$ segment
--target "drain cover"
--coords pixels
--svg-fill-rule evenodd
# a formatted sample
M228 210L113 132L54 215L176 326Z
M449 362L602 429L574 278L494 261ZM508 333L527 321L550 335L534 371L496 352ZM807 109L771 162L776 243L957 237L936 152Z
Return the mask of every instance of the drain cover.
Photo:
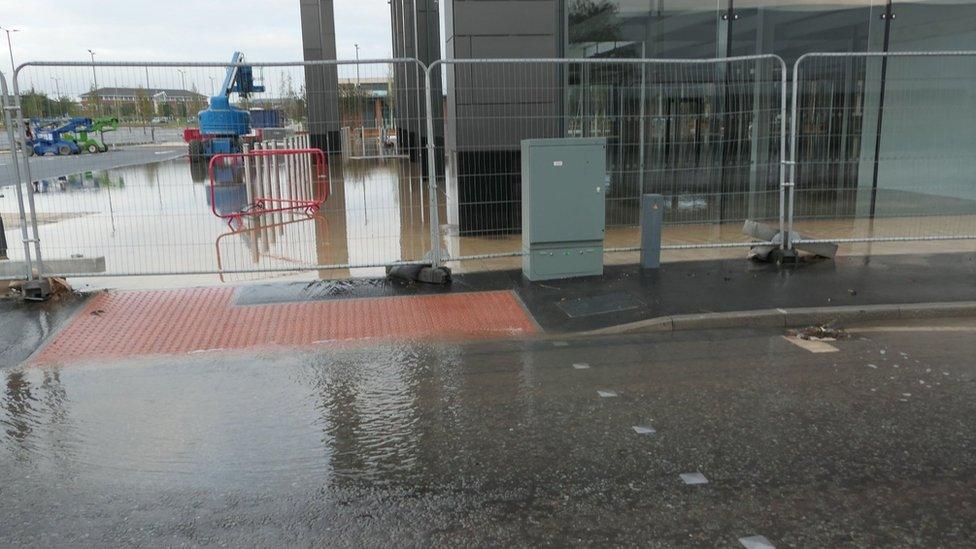
M611 293L558 302L557 305L568 317L573 318L611 313L639 308L645 304L628 292L614 292Z

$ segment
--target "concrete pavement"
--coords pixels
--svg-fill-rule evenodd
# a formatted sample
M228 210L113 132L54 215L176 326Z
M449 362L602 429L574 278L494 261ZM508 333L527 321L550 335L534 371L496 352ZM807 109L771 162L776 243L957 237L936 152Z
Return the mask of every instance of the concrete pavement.
M59 546L152 545L344 546L517 545L740 546L738 539L761 535L777 546L964 546L976 544L976 432L970 423L976 409L976 366L972 361L974 321L930 319L859 328L850 339L822 343L835 350L812 352L785 339L782 329L702 331L605 337L458 342L371 342L344 348L328 345L302 350L272 349L241 354L215 352L175 357L77 364L60 368L6 368L0 404L0 496L4 500L0 544ZM681 476L699 472L708 483L688 485Z

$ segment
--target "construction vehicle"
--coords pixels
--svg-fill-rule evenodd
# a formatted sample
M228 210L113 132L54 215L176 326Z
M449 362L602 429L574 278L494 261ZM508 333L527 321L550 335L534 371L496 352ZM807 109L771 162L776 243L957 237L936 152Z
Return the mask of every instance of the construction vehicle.
M87 126L81 125L72 132L64 133L62 137L66 140L74 141L82 152L95 153L106 152L108 148L104 143L104 132L117 130L119 122L117 118L113 117L103 117L92 120L88 119L91 124ZM93 135L97 133L98 139Z
M74 154L78 154L81 150L74 140L64 137L81 128L88 128L91 124L91 119L78 117L69 119L65 122L61 121L45 121L38 119L31 119L28 123L30 131L27 132L25 149L28 156L34 155L41 156L50 154L64 156Z
M184 131L184 140L187 144L191 159L208 159L217 154L230 154L242 152L242 139L251 133L250 115L248 111L230 105L230 95L236 92L241 99L247 99L250 94L263 92L265 87L254 83L252 67L243 64L245 59L243 53L235 51L227 68L225 78L217 94L210 98L208 108L198 113L199 129L187 127Z

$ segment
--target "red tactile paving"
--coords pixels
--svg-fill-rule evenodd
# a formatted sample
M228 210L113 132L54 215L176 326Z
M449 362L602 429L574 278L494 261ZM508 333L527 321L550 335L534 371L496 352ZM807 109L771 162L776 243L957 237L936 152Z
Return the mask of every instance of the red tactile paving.
M185 290L108 292L92 298L73 320L31 361L37 364L59 364L103 358L115 358L146 355L172 354L278 345L295 346L370 338L398 339L488 338L536 331L534 325L513 294L507 291L283 303L279 304L238 306L233 305L234 290L230 288L198 288Z

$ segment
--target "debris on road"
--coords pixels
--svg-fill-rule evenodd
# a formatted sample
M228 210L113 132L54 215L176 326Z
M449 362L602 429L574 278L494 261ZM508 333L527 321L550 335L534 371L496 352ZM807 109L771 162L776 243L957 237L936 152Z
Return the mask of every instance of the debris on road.
M829 323L824 325L808 327L789 331L789 334L800 339L818 341L834 341L851 337L846 331L832 323Z

